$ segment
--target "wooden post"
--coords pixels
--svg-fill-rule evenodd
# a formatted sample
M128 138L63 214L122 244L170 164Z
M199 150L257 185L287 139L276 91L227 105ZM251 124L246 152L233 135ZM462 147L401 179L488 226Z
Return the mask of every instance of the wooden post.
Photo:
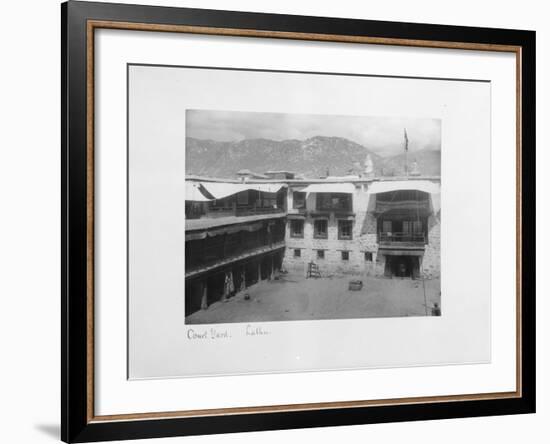
M261 280L261 259L258 259L258 284Z
M272 233L271 226L268 222L267 226L267 230L268 244L271 248L272 246Z
M241 277L241 279L240 290L243 291L246 289L246 270L244 266L243 267Z
M227 285L228 274L226 271L224 274L224 279L223 290L221 298L221 301L224 302L227 300L228 296L228 283Z
M270 258L270 271L269 280L273 280L274 278L274 255L271 255Z
M202 290L201 305L201 309L205 311L208 307L208 287L207 282L206 280L201 283Z

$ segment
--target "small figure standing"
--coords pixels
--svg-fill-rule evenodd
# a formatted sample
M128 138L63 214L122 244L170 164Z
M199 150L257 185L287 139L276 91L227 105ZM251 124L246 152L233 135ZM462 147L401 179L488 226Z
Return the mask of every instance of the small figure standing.
M431 309L431 312L432 316L441 316L441 310L438 303L436 301Z
M222 299L223 301L227 301L227 300L234 292L235 287L234 286L232 272L230 271L225 273L224 288Z
M404 263L402 261L399 265L399 277L403 277L402 278L406 276L406 267Z

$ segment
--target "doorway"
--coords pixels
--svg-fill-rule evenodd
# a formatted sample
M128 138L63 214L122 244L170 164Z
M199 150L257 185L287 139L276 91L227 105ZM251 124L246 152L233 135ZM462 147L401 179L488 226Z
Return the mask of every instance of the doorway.
M415 279L420 276L420 265L419 256L399 255L386 255L384 276L389 277L410 278Z

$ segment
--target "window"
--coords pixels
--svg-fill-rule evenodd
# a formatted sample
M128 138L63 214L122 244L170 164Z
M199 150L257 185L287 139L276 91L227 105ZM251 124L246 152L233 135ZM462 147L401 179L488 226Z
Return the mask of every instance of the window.
M294 257L297 258L301 257L301 250L299 249L294 249Z
M364 260L367 262L372 262L373 258L373 256L372 252L364 252Z
M342 260L347 261L349 260L349 251L341 251L341 256Z
M338 238L346 240L347 239L352 239L352 235L353 221L349 220L339 220L338 223Z
M343 193L317 193L317 210L340 211L352 211L352 198L351 194Z
M392 231L392 221L390 220L384 220L382 224L382 232L387 233L391 233Z
M290 236L293 237L303 238L304 232L303 234L304 225L304 221L302 220L290 220Z
M413 233L418 234L423 233L422 222L421 220L417 220L413 222Z
M293 208L296 209L305 209L306 207L306 193L297 191L293 192Z
M325 251L323 250L317 250L317 259L324 259L325 257Z
M274 193L260 193L260 203L261 201L260 207L263 208L275 208L277 207L276 194Z
M402 236L398 239L405 241L412 241L419 242L424 240L423 224L422 220L416 220L412 221L411 220L407 221L402 221Z
M248 205L249 201L249 195L248 191L244 191L242 192L237 194L237 203L239 206L242 205Z
M321 238L326 239L328 236L328 221L325 219L319 219L314 221L314 238Z
M232 209L234 198L232 197L228 197L230 198L226 198L214 200L209 202L210 209L215 210L228 209Z

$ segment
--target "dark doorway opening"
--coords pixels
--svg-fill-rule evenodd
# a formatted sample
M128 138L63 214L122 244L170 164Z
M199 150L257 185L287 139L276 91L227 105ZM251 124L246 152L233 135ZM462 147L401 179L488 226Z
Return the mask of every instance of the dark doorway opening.
M385 263L385 276L390 277L410 278L415 279L420 276L420 256L411 256L403 255L397 256L387 255Z

